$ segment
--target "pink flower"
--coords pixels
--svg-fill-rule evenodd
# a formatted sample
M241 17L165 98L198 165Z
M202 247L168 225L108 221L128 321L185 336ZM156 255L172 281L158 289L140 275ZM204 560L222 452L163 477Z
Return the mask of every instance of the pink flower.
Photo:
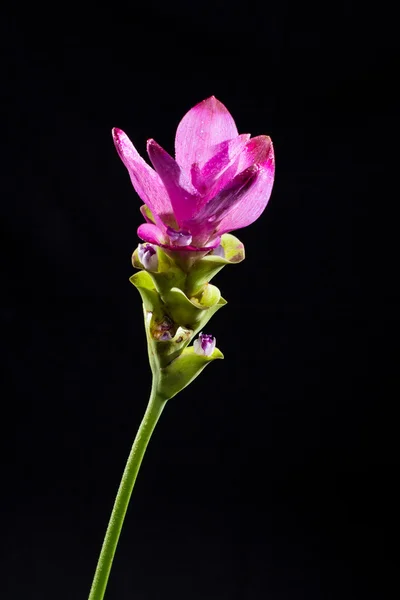
M274 153L271 139L265 135L252 138L247 134L239 135L234 120L224 105L212 96L192 108L183 118L177 128L175 143L175 160L152 139L147 141L147 150L154 169L142 159L125 133L121 129L113 128L113 138L119 155L129 172L134 189L151 212L141 210L147 222L138 228L138 236L145 241L171 249L195 251L211 250L219 245L221 234L247 226L259 217L268 203L274 180Z

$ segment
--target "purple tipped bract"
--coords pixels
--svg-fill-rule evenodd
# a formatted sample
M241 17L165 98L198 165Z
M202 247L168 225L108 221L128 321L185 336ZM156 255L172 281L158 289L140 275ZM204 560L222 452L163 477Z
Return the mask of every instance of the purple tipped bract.
M245 227L255 221L265 209L271 194L274 178L275 165L272 139L264 135L252 138L247 134L239 135L234 120L224 105L214 97L210 97L192 108L183 118L177 128L175 143L175 160L151 138L146 145L153 169L142 159L125 133L119 129L113 129L114 142L120 157L127 168L135 190L151 212L147 222L139 226L138 235L145 241L173 250L205 251L217 247L220 243L220 236L224 233Z
M200 333L199 338L196 339L193 344L195 353L199 355L211 356L214 351L216 344L216 339L212 335Z

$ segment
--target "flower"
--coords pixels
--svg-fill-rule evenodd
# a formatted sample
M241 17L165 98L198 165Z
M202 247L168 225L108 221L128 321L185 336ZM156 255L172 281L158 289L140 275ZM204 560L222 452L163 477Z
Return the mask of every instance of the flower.
M149 244L139 244L138 249L138 256L140 261L145 269L151 271L157 271L158 265L158 258L156 250L153 245Z
M195 353L199 355L207 356L211 356L214 351L216 344L216 339L212 335L200 333L199 338L196 339L193 344Z
M178 125L175 142L175 159L152 139L147 141L147 150L154 169L142 159L125 133L117 128L113 128L113 137L118 154L127 168L134 188L145 204L141 211L147 222L139 226L138 235L143 240L172 250L207 251L219 246L222 234L247 226L256 220L266 207L272 190L275 166L272 139L264 135L251 138L249 134L238 134L234 120L224 105L212 96L190 109Z

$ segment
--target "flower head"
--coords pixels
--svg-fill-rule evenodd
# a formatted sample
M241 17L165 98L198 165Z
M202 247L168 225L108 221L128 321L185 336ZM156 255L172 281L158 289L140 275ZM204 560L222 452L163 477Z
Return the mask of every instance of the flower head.
M199 355L207 356L211 356L215 348L216 344L216 339L211 335L200 333L199 338L196 339L193 344L195 353Z
M224 105L214 97L210 97L192 108L183 118L177 128L175 143L175 159L152 139L148 140L147 149L154 170L142 159L125 133L119 129L113 129L113 137L118 153L128 170L134 188L147 207L142 211L147 222L139 227L138 234L143 240L172 250L207 251L219 246L221 234L247 226L259 217L268 203L274 181L274 153L271 139L264 135L253 138L248 134L239 135L234 120Z

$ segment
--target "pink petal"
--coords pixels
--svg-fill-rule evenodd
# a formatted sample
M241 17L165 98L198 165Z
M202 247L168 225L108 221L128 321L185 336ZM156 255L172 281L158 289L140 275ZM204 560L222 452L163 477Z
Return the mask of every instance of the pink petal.
M118 153L121 159L128 170L134 189L140 197L150 209L158 225L163 227L162 217L172 213L172 206L168 195L159 176L141 157L136 150L126 134L118 128L114 128L112 131L114 142Z
M184 224L192 233L197 230L202 231L215 229L221 220L242 198L252 186L257 178L260 167L257 165L253 165L239 174L233 179L215 196L204 205L200 209L196 217L189 222ZM219 227L217 227L218 232L219 234Z
M232 154L236 154L237 147L241 148L243 145L243 141L246 142L250 139L250 134L240 134L231 139L223 141L217 144L209 146L204 153L201 162L197 163L202 170L207 162L211 160L214 156L219 154L221 152L225 152L230 159Z
M238 173L246 169L253 164L262 164L270 159L271 151L273 156L272 142L270 137L265 135L260 135L249 140L246 144L244 149L241 153L237 165L237 173Z
M257 220L264 210L270 198L274 180L275 165L273 147L271 141L267 157L263 159L263 163L259 167L259 171L256 179L252 186L242 195L239 202L234 205L232 209L222 220L217 229L219 235L237 229L247 226Z
M149 139L147 145L147 149L149 156L169 195L175 217L179 226L185 219L189 219L193 213L196 203L197 195L193 187L174 159L158 144L153 139Z
M202 166L196 163L192 167L192 179L193 183L201 193L205 193L213 186L212 195L214 195L236 174L237 170L235 164L239 155L243 151L250 136L249 134L242 134L231 140L228 140L210 148L211 152L211 158Z
M179 124L177 129L175 141L176 160L183 170L189 173L192 163L203 163L210 147L238 136L238 132L234 121L226 107L213 96L212 96L192 108L183 118Z
M143 240L150 243L158 245L163 245L168 242L168 238L164 234L157 226L149 223L144 224L140 225L137 231L138 236Z

